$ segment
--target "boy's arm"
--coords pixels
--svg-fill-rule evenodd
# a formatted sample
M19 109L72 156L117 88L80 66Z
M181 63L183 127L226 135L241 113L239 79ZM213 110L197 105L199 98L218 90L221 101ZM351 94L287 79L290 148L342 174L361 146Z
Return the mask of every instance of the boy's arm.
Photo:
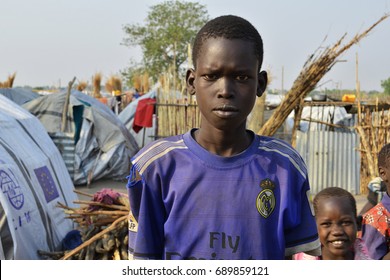
M129 179L128 190L130 202L131 212L133 216L129 215L129 243L128 247L129 251L129 259L163 259L164 241L164 232L163 228L164 222L164 206L163 208L160 192L147 185L138 175ZM137 171L132 170L132 173Z
M288 257L297 253L302 252L312 256L321 256L321 246L318 235L317 228L314 215L314 211L311 204L310 199L310 189L308 180L306 179L300 189L300 193L295 194L298 199L296 199L298 205L295 205L296 210L295 215L291 215L291 219L295 219L295 226L285 231L286 237L286 250L285 255Z

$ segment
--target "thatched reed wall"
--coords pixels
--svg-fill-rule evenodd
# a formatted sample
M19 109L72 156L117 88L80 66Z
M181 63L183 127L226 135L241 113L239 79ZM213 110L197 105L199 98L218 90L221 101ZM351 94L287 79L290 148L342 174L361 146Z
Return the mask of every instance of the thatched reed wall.
M378 176L377 159L377 155L383 145L390 142L390 133L389 129L390 125L390 102L383 102L379 103L378 100L375 104L361 106L360 111L360 115L356 129L356 130L360 137L360 145L359 149L361 154L361 163L360 184L362 193L366 193L369 181Z
M157 94L157 101L156 105L157 111L157 138L165 137L184 133L194 127L199 127L200 123L200 114L195 99L192 95L187 96L178 92L166 92Z

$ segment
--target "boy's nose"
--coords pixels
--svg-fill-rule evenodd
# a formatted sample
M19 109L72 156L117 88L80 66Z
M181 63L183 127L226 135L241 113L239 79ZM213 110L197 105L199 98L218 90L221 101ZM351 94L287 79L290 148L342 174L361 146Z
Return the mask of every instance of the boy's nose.
M230 79L226 77L219 79L219 87L218 96L224 98L230 98L233 94L233 81Z

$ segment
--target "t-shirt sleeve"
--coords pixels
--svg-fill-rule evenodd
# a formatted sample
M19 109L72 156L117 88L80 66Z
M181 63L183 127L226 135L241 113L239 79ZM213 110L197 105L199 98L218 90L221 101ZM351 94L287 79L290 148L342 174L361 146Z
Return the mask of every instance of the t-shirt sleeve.
M318 236L317 227L314 216L314 212L310 198L310 186L307 177L302 186L298 189L299 191L291 195L291 200L292 206L288 209L296 209L294 213L289 211L285 215L284 219L286 219L287 223L293 225L285 230L286 247L285 256L289 256L303 252L315 256L321 256L321 245Z
M314 213L310 199L310 188L307 178L302 187L298 189L300 190L299 199L291 203L298 203L290 209L296 209L295 215L290 215L289 220L296 219L295 226L285 229L285 235L286 245L285 256L290 256L300 252L304 252L313 256L321 256L321 247L319 239L315 220Z
M135 221L129 220L129 243L128 247L129 253L129 259L163 259L164 239L164 224L165 214L164 207L162 204L161 192L156 185L151 182L149 184L145 182L144 178L138 179L134 177L133 180L129 179L128 187L129 197L131 205L131 210L134 214Z

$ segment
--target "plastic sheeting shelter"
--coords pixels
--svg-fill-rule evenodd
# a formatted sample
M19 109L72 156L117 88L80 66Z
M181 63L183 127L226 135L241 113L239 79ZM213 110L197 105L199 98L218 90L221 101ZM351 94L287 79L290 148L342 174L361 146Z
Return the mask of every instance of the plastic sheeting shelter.
M351 125L351 122L353 122L353 118L352 114L347 113L346 109L341 106L305 106L302 111L300 125L299 130L303 132L314 131L329 130L328 126L323 123L327 123L347 126ZM292 130L294 122L294 111L290 113L290 114L286 120L288 124L290 129ZM314 120L313 122L307 121L309 119ZM315 122L316 120L322 122L322 123Z
M19 105L21 105L34 99L39 97L41 96L37 93L27 89L21 88L0 88L0 95L2 95L13 101L15 103Z
M107 179L120 180L124 179L129 174L130 166L130 159L139 149L137 144L134 138L115 114L105 105L96 99L76 90L72 90L69 99L68 107L66 105L67 92L55 93L40 97L24 104L23 107L29 111L39 119L57 145L67 163L68 169L75 185L82 185L102 178ZM65 126L62 127L63 118L62 117L64 108L66 111L66 118L64 122Z
M65 219L65 212L56 205L59 202L70 207L76 207L73 203L77 198L71 179L67 171L61 155L39 120L11 100L0 95L0 204L0 259L40 259L37 250L54 251L61 249L61 243L66 234L73 229L73 224L69 219Z

